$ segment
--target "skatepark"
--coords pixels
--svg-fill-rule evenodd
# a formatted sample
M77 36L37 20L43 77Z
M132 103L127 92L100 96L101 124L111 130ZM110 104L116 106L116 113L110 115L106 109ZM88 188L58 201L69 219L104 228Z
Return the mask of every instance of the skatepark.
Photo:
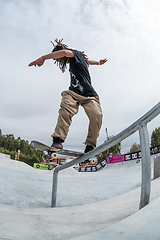
M29 239L75 239L79 240L102 239L147 239L151 239L156 240L160 239L159 223L160 219L159 209L160 201L160 178L153 180L154 157L152 157L151 164L151 191L150 204L140 210L139 209L141 186L141 161L128 161L121 163L108 164L102 170L95 172L78 172L71 167L64 170L59 173L58 185L57 202L56 208L51 208L51 199L53 171L35 169L22 162L11 160L1 153L0 158L0 191L1 195L0 202L0 239L10 240Z
M160 218L160 163L158 155L150 155L150 148L147 127L147 123L156 117L160 112L160 103L159 103L138 120L134 123L111 139L89 152L73 160L62 165L57 166L53 171L36 169L22 162L8 158L6 155L0 153L0 239L7 240L39 240L44 239L51 240L92 240L102 239L117 240L127 240L131 239L144 240L160 240L160 234L159 226ZM79 172L74 169L74 165L79 163L84 160L92 157L108 149L129 136L139 130L141 150L141 159L107 164L101 170L94 172ZM155 176L155 169L159 171L159 175Z

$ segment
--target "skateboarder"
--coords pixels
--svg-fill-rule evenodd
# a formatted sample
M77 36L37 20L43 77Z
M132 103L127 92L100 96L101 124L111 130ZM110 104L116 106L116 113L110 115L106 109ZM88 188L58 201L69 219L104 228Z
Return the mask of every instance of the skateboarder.
M52 147L63 149L62 143L64 142L66 138L71 124L72 118L78 112L79 104L83 107L89 119L89 125L87 138L85 142L86 147L84 151L85 153L91 150L96 147L97 138L98 138L102 122L102 112L98 95L94 89L91 82L91 78L88 69L88 65L102 65L107 62L106 58L99 61L89 60L88 59L84 52L82 52L68 48L68 46L62 43L63 39L61 40L55 39L55 45L52 41L54 47L52 52L37 59L29 64L29 66L42 66L47 59L53 59L57 64L62 72L65 72L67 64L69 64L69 69L71 82L70 85L69 90L61 92L62 97L57 124L54 133L52 134L53 142Z

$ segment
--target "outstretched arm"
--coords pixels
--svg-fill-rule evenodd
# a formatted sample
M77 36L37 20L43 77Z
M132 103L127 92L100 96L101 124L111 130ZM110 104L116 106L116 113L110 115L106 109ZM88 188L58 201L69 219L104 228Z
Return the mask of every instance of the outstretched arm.
M28 65L29 67L34 65L35 67L37 66L39 67L43 65L45 61L45 60L50 59L56 59L64 57L68 57L69 58L74 57L74 53L72 51L68 50L59 50L43 56L32 62Z
M88 60L88 64L91 65L102 65L107 62L107 61L106 57L105 59L101 59L100 61L90 60Z

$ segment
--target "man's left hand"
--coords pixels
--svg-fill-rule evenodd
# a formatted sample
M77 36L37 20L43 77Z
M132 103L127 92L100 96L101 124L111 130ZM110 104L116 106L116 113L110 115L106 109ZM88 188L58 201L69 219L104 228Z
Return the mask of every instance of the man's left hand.
M99 62L101 66L102 65L107 62L107 61L106 57L105 59L101 59Z

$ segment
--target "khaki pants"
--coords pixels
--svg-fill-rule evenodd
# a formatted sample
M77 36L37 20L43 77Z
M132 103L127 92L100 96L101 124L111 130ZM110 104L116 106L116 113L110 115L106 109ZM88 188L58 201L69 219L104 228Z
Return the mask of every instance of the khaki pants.
M86 145L91 145L92 147L96 147L97 137L98 139L100 129L102 124L102 111L100 106L99 97L85 97L78 94L70 90L66 91L63 91L61 95L62 95L61 107L59 111L59 115L55 131L52 135L52 137L58 137L65 141L66 138L72 121L72 117L78 112L79 106L80 105L83 107L89 119L89 125L87 138L85 144Z

